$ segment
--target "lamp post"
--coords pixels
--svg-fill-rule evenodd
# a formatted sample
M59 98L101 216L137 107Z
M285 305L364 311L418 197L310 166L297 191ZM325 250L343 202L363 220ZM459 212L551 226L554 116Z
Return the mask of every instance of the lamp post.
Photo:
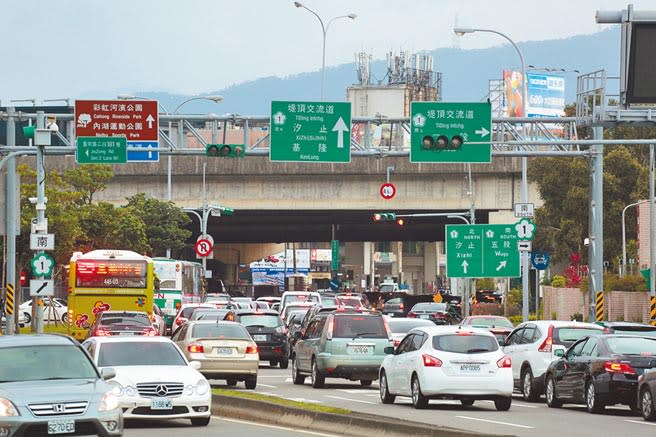
M326 37L328 29L331 23L336 20L342 18L348 18L354 20L358 15L351 13L352 14L338 16L331 19L324 26L324 22L320 16L314 11L303 4L295 0L294 5L298 8L304 8L315 16L319 21L321 25L323 37L322 52L321 84L321 100L323 100L324 96L325 63L326 41Z
M650 200L645 200L633 203L628 205L623 208L621 216L622 222L622 266L620 270L620 277L625 276L626 272L627 260L626 237L625 214L628 208L644 203L646 203Z
M520 59L522 82L522 116L526 117L527 98L526 77L526 67L524 57L522 53L514 41L505 34L491 29L467 28L454 28L454 33L459 36L476 32L493 33L505 39L512 45ZM528 252L521 252L523 293L522 316L523 322L528 321L529 311L528 303L529 297L529 277ZM527 157L522 157L521 164L522 171L521 190L521 199L522 203L528 203ZM524 137L526 137L526 128L524 124L523 129Z

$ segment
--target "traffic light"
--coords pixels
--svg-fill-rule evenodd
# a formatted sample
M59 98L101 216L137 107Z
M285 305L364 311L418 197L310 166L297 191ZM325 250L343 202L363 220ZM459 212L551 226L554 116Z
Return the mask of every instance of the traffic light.
M402 218L398 218L396 221L396 222L399 226L403 226L405 223L404 219Z
M30 126L25 126L22 128L23 132L24 135L26 139L34 139L36 128L35 124Z
M375 222L386 221L395 221L396 219L396 213L388 212L378 212L380 213L375 213L373 217Z
M27 285L27 275L25 271L21 269L20 274L20 283L21 287L23 287Z
M464 142L462 135L455 135L450 139L445 135L425 135L422 140L422 148L425 150L459 150Z
M225 207L221 207L221 214L224 216L230 216L234 215L234 210L233 208Z
M206 144L206 156L217 157L242 158L245 156L244 150L244 146L239 144Z

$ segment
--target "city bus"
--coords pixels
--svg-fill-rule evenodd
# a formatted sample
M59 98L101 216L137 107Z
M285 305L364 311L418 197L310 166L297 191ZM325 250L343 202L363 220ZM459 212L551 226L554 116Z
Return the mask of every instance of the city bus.
M167 328L170 328L179 308L184 304L191 303L200 303L204 300L205 292L203 284L203 279L204 275L202 265L196 262L177 260L166 258L154 258L154 271L159 283L155 291L155 302L162 311L165 317Z
M95 250L84 254L76 251L71 258L69 268L68 329L69 335L79 340L86 339L89 328L101 312L110 310L143 311L153 318L154 272L152 259L134 252L125 250Z

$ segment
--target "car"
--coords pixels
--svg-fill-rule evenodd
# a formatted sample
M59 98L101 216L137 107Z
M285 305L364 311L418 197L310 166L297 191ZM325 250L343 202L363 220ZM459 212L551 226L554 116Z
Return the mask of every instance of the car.
M114 368L117 374L109 382L117 396L125 418L162 420L163 419L190 419L193 426L208 426L211 415L211 394L209 382L198 370L201 365L196 361L188 362L181 350L168 337L93 337L85 341L83 345L99 369Z
M253 302L254 309L265 310L269 310L270 308L269 304L267 302L259 301L255 301L257 302Z
M342 307L351 307L357 309L365 309L365 305L361 296L356 294L348 294L345 293L341 294L336 294L335 298L337 306Z
M410 396L414 407L421 410L428 406L430 399L457 399L465 406L472 406L476 400L493 400L497 410L504 411L510 409L512 402L513 385L511 360L500 348L493 334L486 330L469 327L435 325L414 328L407 334L396 349L386 348L387 355L380 368L379 392L381 401L386 404L394 403L396 396Z
M353 381L360 380L361 386L370 386L373 380L378 379L379 368L385 356L384 348L393 345L391 332L381 313L337 309L329 313L318 314L310 323L294 347L292 359L292 379L294 384L303 384L307 376L310 376L313 388L322 388L327 377L348 379Z
M404 297L396 297L386 301L383 303L381 311L385 314L391 317L406 317L408 312L409 308L406 309L405 301Z
M44 301L43 318L45 323L56 322L68 323L68 310L67 303L64 299L52 297L43 297ZM31 323L32 317L32 299L28 299L19 306L19 312L26 325Z
M473 315L465 318L460 324L462 326L472 326L487 329L494 334L499 342L504 342L506 338L510 333L514 327L511 321L505 317L501 316L487 315Z
M225 293L207 293L204 298L204 302L212 301L213 302L230 302L232 298L229 294Z
M644 336L656 337L656 326L641 323L621 322L598 321L596 323L604 328L604 332L610 334L614 333L619 334L626 334Z
M131 335L146 336L154 336L159 335L158 331L153 325L151 320L147 313L143 312L129 311L104 311L98 315L95 321L89 329L88 337L105 336L127 336Z
M381 293L402 292L397 283L393 282L384 282L379 285L378 290Z
M29 436L68 433L100 435L106 437L123 435L123 417L118 398L106 380L113 378L117 373L110 366L99 371L88 355L78 342L67 336L51 334L0 336L0 436Z
M585 404L589 413L601 413L607 405L625 404L635 411L640 410L642 397L638 397L638 378L648 371L656 371L656 339L622 334L611 334L585 337L574 343L566 352L558 351L563 356L550 364L545 375L545 395L548 407L559 408L565 403ZM651 402L651 398L644 401Z
M213 321L197 320L188 322L176 332L172 339L183 352L188 361L197 361L201 364L199 371L208 379L225 379L228 386L235 386L238 381L244 381L247 389L256 389L259 361L258 347L244 326L238 323L229 321Z
M19 327L23 327L30 323L27 321L26 314L22 312L18 312L20 313L17 313ZM6 318L4 314L3 314L0 320L0 327L4 328L6 325Z
M211 304L207 303L200 304L196 303L190 304L184 304L181 306L172 323L172 334L183 324L187 321L195 309L200 307L203 308L209 308L216 309L217 307Z
M336 294L332 293L319 293L320 297L320 301L319 303L323 306L337 306Z
M157 331L160 336L166 335L167 331L166 321L165 320L165 316L160 308L155 304L153 304L153 311L152 322L153 326Z
M220 309L199 307L194 310L190 316L188 321L203 320L223 320L234 321L235 315L234 310L228 309Z
M281 299L281 297L269 296L261 296L256 299L256 302L265 302L271 306L275 303L280 303Z
M638 397L637 401L638 407L644 420L649 421L656 421L656 406L655 402L656 396L656 368L656 360L651 360L652 369L646 369L638 378Z
M596 324L571 321L557 321L541 320L522 323L515 328L501 345L503 350L512 360L513 381L525 400L530 402L537 401L544 392L544 377L547 369L551 362L559 358L556 354L556 350L565 350L575 342L585 336L603 334L603 328Z
M283 293L281 300L281 306L280 313L283 314L287 305L305 303L311 306L321 302L321 297L319 293L315 292L310 292L292 291L288 291Z
M243 309L255 309L255 304L252 298L248 297L233 297L231 301L233 304L237 305L238 308Z
M282 370L288 368L289 362L289 346L287 338L287 329L277 312L270 310L241 310L236 313L236 320L246 328L259 348L259 356L262 361L269 361L271 366L279 365Z
M301 321L300 325L293 330L290 328L289 336L290 352L290 357L293 352L293 348L302 335L302 333L306 331L309 324L318 314L323 313L329 313L337 310L338 306L329 305L325 306L321 304L316 304L308 309L303 309L306 311L304 316Z
M436 324L442 325L451 324L451 321L448 310L448 303L421 302L414 305L408 313L406 317L413 318L417 318L429 320Z
M281 318L283 321L286 320L290 313L294 311L300 311L309 310L317 304L310 302L304 302L300 303L288 304L285 308L285 310L280 313Z
M396 349L400 343L400 342L411 329L418 327L428 326L432 326L435 324L429 320L414 318L389 317L386 321L392 332L393 345Z

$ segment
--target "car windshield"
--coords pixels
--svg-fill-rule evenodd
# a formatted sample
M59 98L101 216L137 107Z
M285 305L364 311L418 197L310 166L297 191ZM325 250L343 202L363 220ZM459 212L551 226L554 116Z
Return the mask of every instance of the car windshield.
M513 328L512 324L509 320L504 317L481 317L479 318L474 318L469 322L473 326L490 328L495 327Z
M445 303L417 303L412 309L413 313L415 311L441 311L443 312L447 310L447 304Z
M336 298L338 305L345 306L359 307L363 305L360 299L356 297L338 297Z
M397 334L401 334L409 332L412 329L419 326L432 326L435 324L429 320L418 319L412 320L394 320L392 319L388 320L388 324L393 333Z
M321 298L321 305L324 306L335 306L337 305L337 301L335 297L331 296L325 296Z
M369 316L357 314L358 315L336 315L334 319L333 338L386 338L388 337L382 316Z
M250 335L244 327L238 324L228 324L224 323L222 324L195 324L192 329L192 338L203 338L236 339L250 339Z
M239 321L242 325L247 326L259 326L273 328L277 327L282 326L282 322L279 316L275 315L261 314L245 314L240 316L239 317Z
M553 336L553 344L564 345L568 347L581 338L586 336L595 335L599 335L603 333L602 329L598 329L583 327L563 327L559 328L555 328Z
M173 343L165 342L149 342L145 341L135 342L112 342L102 343L99 345L98 366L101 367L124 366L185 366L187 365L183 357Z
M379 287L379 292L383 293L388 292L393 292L394 290L394 285L392 284L384 284Z
M151 323L149 318L146 316L137 315L139 316L112 316L101 317L99 324L103 326L107 326L123 324L136 325L150 326Z
M191 316L190 320L197 320L204 319L208 316L214 316L222 318L230 311L228 310L222 310L209 309L200 311L194 311Z
M656 337L656 327L646 326L614 326L612 328L614 333L620 333L633 334L641 336Z
M441 351L454 353L469 354L491 352L498 350L498 342L494 337L485 335L475 335L450 334L448 335L438 335L434 336L432 341L434 349Z
M98 374L92 363L82 349L73 345L42 345L38 346L25 346L0 348L0 382L30 381L52 379L98 379Z
M608 338L607 343L610 351L615 354L630 355L640 355L649 356L656 355L656 339L639 337L624 337Z
M285 306L287 306L292 303L306 302L311 303L319 303L319 297L308 293L302 293L304 294L290 295L286 295L282 304Z

